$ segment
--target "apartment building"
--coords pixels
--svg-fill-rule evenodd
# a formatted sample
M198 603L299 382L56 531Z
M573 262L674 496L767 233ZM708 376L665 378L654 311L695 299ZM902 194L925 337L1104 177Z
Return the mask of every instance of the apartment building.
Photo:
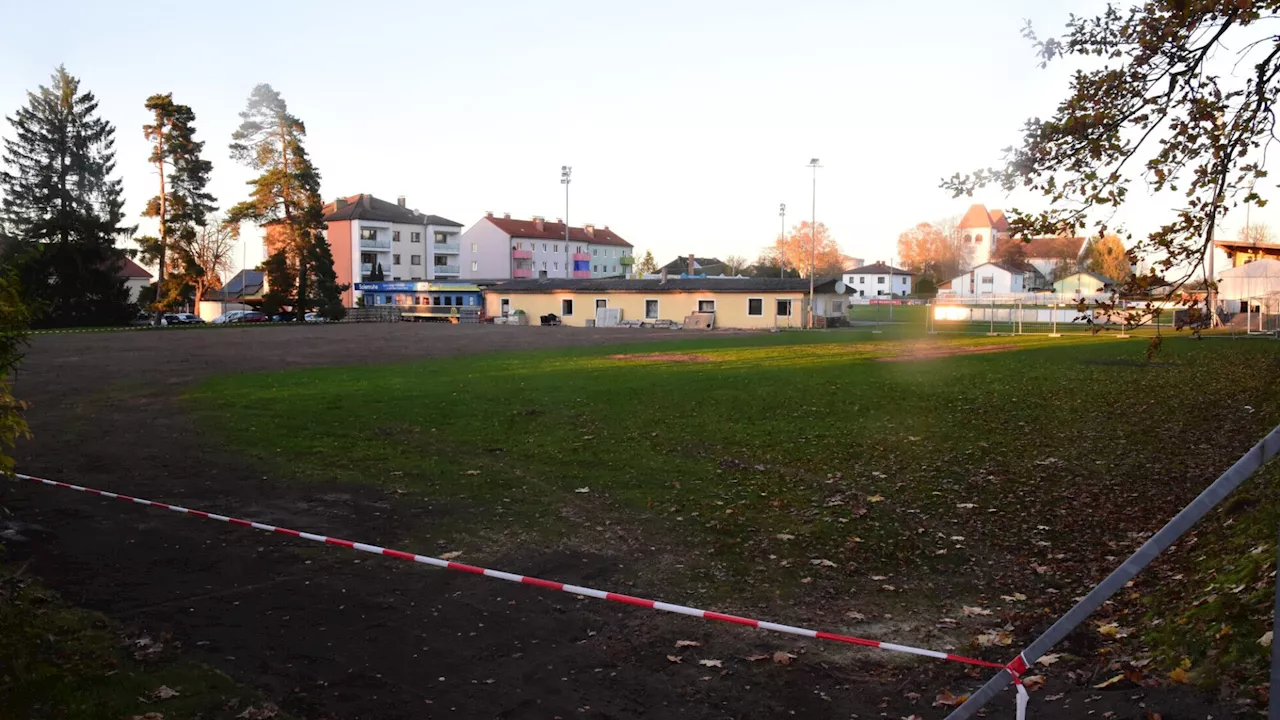
M365 193L337 199L324 207L328 243L332 251L338 283L349 285L343 296L344 305L354 307L363 291L355 289L358 283L457 280L463 275L459 240L462 224L437 216L406 208L406 198L401 195L394 204Z
M508 213L500 217L488 214L465 232L460 238L463 279L585 278L623 277L630 273L634 260L632 245L605 226L598 228L590 224L579 227L569 227L566 243L566 226L562 219L551 222L536 216L529 220L513 219Z

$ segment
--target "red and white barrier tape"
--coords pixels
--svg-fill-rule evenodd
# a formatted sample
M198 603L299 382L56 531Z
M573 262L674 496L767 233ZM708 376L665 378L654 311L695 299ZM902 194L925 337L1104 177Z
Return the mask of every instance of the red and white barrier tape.
M699 609L479 567L362 543L289 529L106 491L15 473L15 478L181 513L360 551L503 580L646 608L806 637L921 656L993 669L1010 670L1016 680L1027 667L1020 656L1007 665L948 653L764 621ZM1026 692L1019 681L1018 718L1024 718Z

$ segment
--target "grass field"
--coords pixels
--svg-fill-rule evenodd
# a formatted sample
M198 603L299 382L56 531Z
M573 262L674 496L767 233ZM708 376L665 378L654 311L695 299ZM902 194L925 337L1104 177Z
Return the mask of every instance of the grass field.
M932 609L1025 593L1039 608L1058 608L1099 576L1138 533L1153 530L1280 419L1280 352L1269 342L1167 340L1157 363L1142 362L1145 341L987 337L925 340L847 332L745 336L638 348L497 354L388 366L321 369L219 377L202 383L187 399L218 433L297 480L334 479L382 485L453 506L475 560L518 542L559 543L680 558L681 568L662 570L662 586L723 597L846 605L851 609Z

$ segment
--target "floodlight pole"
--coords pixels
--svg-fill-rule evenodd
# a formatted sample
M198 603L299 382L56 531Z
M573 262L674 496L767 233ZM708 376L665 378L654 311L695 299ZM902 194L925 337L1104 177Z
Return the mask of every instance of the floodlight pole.
M572 254L569 248L570 237L569 210L569 187L571 180L571 174L572 170L571 166L562 165L561 178L560 182L565 186L565 228L566 278L572 278L573 276L571 269L572 265Z
M814 277L816 266L816 170L821 167L817 158L812 158L809 164L813 171L811 235L811 261L809 275L810 282L809 295L809 327L813 329L815 304L814 291Z
M779 278L782 279L785 277L785 223L786 207L785 203L780 203L780 209L779 213L780 217L779 256Z

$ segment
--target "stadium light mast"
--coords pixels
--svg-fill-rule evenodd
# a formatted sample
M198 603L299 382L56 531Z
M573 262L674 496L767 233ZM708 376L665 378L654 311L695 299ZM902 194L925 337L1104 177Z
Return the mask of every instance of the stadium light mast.
M786 207L785 203L780 203L779 209L780 221L779 251L780 279L785 278L785 258L784 254L785 244L785 225Z
M813 171L811 221L811 251L809 301L809 328L814 327L814 312L815 308L814 287L814 277L816 266L816 170L820 168L819 159L814 158L808 163Z
M570 234L569 229L570 225L569 214L569 185L571 181L571 174L572 170L571 166L562 165L560 182L565 188L565 228L566 278L573 278L570 269L572 266L572 255L569 250Z

